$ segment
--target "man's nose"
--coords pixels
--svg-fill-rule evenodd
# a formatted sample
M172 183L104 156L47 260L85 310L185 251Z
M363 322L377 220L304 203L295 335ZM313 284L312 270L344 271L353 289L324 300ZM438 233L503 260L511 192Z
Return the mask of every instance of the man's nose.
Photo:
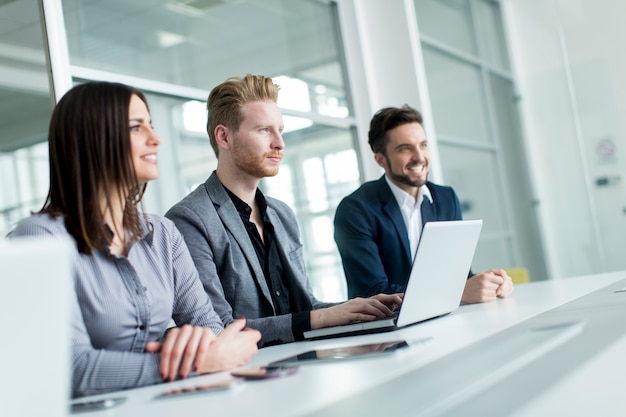
M284 149L285 145L283 137L281 132L277 132L274 136L274 141L273 139L272 148L280 150Z

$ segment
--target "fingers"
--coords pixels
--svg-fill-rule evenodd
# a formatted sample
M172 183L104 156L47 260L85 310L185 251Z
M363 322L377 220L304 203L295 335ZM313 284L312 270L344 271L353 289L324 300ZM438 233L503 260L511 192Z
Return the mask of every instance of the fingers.
M252 356L256 354L258 350L258 346L257 345L261 338L261 334L258 330L246 328L239 332L239 336L242 342L240 342L242 346L247 346L244 352L241 356L239 361L236 366L241 366L248 362Z
M254 350L249 353L250 357L258 350L256 345L261 338L261 333L257 330L245 327L246 325L246 318L240 318L229 324L219 335L219 339L231 341L236 340L241 340L242 346L253 345Z
M210 345L216 340L216 336L209 328L205 328L201 339L197 349L194 362L194 366L193 370L196 372L204 361L209 351Z
M186 343L180 348L183 350L183 356L179 366L176 368L174 368L173 363L170 363L171 368L171 372L175 373L178 368L179 378L184 378L188 375L196 355L196 352L202 338L203 334L203 328L193 328L190 336Z
M184 325L184 326L171 329L168 332L166 338L161 347L160 369L161 377L167 381L173 381L177 377L184 378L188 376L192 366L196 369L207 354L208 348L215 338L212 331L207 328ZM200 355L200 361L197 360Z
M163 380L169 380L170 359L171 351L176 339L176 337L180 329L176 328L171 328L167 333L165 340L162 344L161 349L161 354L159 367L160 375Z
M384 318L393 315L393 311L385 304L376 298L373 297L368 299L356 298L345 303L344 305L349 308L349 312L356 314L365 314L371 316L367 320L372 320L376 318ZM359 318L356 320L364 320L364 318Z
M244 329L246 324L246 319L244 318L240 318L232 322L227 326L226 327L222 333L225 332L229 332L226 334L232 333L236 333Z
M192 370L203 373L213 371L227 369L244 364L257 350L257 344L261 337L260 331L245 328L246 319L238 319L225 328L220 334L219 340L211 330L207 328L186 325L168 330L164 343L154 342L146 343L146 351L153 352L161 352L159 371L163 380L172 381L178 377L183 378L187 377ZM213 364L208 369L206 363ZM216 349L216 345L222 346Z
M493 277L497 277L499 280L499 284L496 290L496 296L501 298L505 298L513 292L513 285L512 280L509 276L504 269L496 269L487 272Z
M382 294L382 293L372 297L370 297L377 300L383 304L383 308L380 309L385 313L385 316L389 316L393 315L395 310L403 303L404 293L388 294ZM375 303L375 305L377 308L381 306Z
M182 327L172 328L167 333L166 338L162 345L161 351L160 368L161 378L168 381L174 380L179 366L183 351L181 345L185 344L191 334L191 326L184 326Z
M499 287L499 284L487 279L488 272L478 274L467 280L461 301L465 303L475 303L495 301L497 297L496 292Z
M347 302L330 308L329 311L336 317L332 324L345 324L356 321L371 321L380 318L388 317L393 315L393 311L387 306L377 299L373 297L368 299L357 298L350 300Z
M311 329L317 329L337 325L348 324L357 321L371 321L380 318L390 317L394 314L393 311L397 306L392 305L395 300L399 305L402 301L402 296L397 294L380 294L373 297L364 299L358 297L341 304L326 308L313 310L311 312ZM385 305L384 301L391 301L390 306Z
M393 311L401 304L404 296L404 293L389 294L385 294L381 293L371 297L376 299L380 301L387 306Z
M504 298L510 295L514 290L514 286L511 278L507 275L505 279L503 284L498 288L497 292L497 296L501 298Z
M157 353L161 351L161 343L157 341L151 341L146 344L145 349L146 352L155 353Z
M203 363L199 368L199 373L208 373L222 371L244 365L258 350L257 344L261 337L261 333L253 329L245 328L245 319L238 319L224 329L210 346L209 351Z
M512 281L504 269L496 269L479 273L470 278L467 282L462 301L468 303L488 302L495 301L498 297L503 298L509 296L513 291L513 286Z
M493 269L495 270L491 270L491 272L504 278L505 277L509 276L508 275L504 269Z
M505 282L506 272L503 271L505 270L491 270L484 273L487 281L500 285L504 283Z

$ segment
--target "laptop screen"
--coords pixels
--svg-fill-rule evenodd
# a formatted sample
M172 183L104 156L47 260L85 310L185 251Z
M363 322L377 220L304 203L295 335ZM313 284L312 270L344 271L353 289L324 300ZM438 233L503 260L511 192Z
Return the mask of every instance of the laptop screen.
M16 238L1 243L0 247L0 316L3 320L3 333L11 343L3 343L0 364L3 374L0 380L0 416L44 416L56 417L69 415L70 383L70 339L69 298L72 293L72 278L71 247L69 241L50 238Z
M411 324L452 312L458 308L472 262L482 226L482 220L458 220L458 221L427 222L422 233L397 322L399 327Z

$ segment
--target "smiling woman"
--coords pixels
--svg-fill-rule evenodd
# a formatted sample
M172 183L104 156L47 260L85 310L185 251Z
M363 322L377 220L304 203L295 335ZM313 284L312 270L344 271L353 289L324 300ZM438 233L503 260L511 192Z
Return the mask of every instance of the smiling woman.
M138 207L148 182L159 177L156 154L160 140L153 130L146 100L141 92L123 84L100 82L90 82L73 87L55 106L49 129L50 188L44 207L37 213L19 222L9 237L40 236L72 237L76 243L74 295L72 299L72 379L74 396L94 394L185 378L191 374L221 371L242 365L255 353L260 335L257 331L245 330L245 319L237 320L225 329L202 285L182 237L171 222L159 216L141 213ZM165 333L172 319L178 326Z
M157 164L157 148L161 141L154 131L152 125L150 115L146 103L139 96L134 94L131 98L129 109L129 122L131 149L135 173L137 180L140 184L157 179L159 174Z

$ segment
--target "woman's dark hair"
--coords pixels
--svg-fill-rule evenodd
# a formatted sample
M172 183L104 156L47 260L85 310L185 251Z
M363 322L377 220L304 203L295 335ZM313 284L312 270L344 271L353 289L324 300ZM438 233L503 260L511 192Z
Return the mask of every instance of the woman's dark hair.
M423 120L420 112L405 104L399 108L393 107L383 108L376 113L371 120L368 135L368 142L373 152L385 154L385 149L388 142L387 132L401 125L412 123L419 123L421 126Z
M81 253L89 254L94 250L101 250L110 245L113 237L109 226L121 226L137 239L142 236L138 206L146 186L138 184L131 156L129 117L129 107L131 98L134 94L147 104L145 96L139 91L124 84L104 82L89 82L73 87L63 96L54 109L49 126L49 141L50 185L48 195L41 212L63 217L67 231L73 236ZM101 201L105 197L106 205L105 210L111 208L116 192L118 199L126 202L122 225L106 225Z

